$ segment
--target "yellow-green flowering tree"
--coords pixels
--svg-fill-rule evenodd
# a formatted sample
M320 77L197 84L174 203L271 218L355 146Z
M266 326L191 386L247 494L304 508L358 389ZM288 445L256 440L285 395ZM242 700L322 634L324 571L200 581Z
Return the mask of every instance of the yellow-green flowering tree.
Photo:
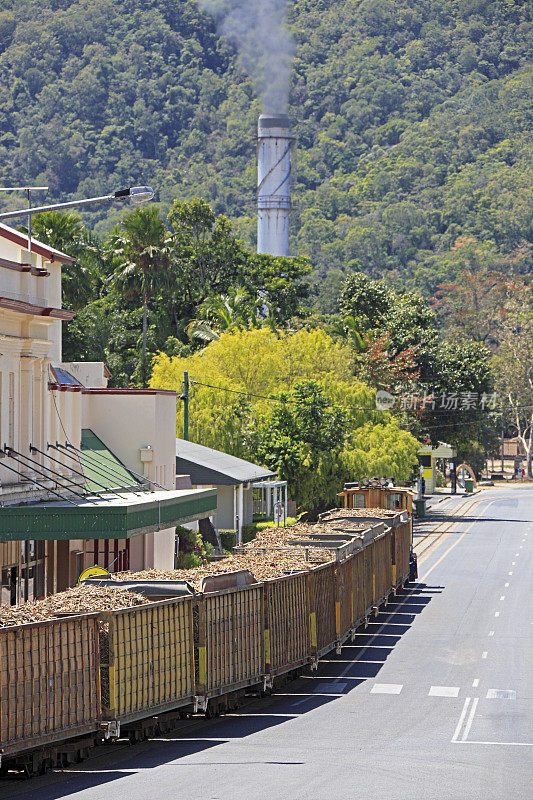
M190 440L266 464L289 482L289 492L300 508L314 512L333 504L343 482L374 475L392 476L401 481L409 478L416 461L418 443L412 435L401 429L392 414L375 409L375 391L354 377L353 351L345 345L337 343L321 329L282 333L261 329L229 331L189 358L158 356L154 361L151 386L182 392L184 370L188 372L190 381L189 432ZM182 435L182 409L178 407L177 434Z

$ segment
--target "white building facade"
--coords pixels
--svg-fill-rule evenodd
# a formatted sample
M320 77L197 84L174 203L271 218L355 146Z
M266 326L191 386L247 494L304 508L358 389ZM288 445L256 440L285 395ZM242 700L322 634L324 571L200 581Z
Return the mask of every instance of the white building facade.
M75 584L81 569L94 564L115 569L173 568L174 560L174 524L208 516L216 507L216 492L175 491L175 393L148 389L108 389L109 372L101 362L63 364L61 350L61 328L75 315L61 307L61 266L74 261L67 255L32 239L30 254L28 237L0 223L0 603L11 603L34 599Z

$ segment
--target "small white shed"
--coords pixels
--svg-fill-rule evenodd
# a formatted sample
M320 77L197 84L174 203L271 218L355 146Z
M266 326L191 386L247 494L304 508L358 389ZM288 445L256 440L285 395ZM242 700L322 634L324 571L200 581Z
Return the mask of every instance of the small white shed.
M234 456L190 441L176 438L176 475L189 475L193 488L216 488L218 497L216 517L212 521L217 530L235 530L237 534L237 541L241 542L242 526L253 522L254 489L260 489L262 497L270 510L276 502L283 502L286 511L287 488L285 481L276 481L277 474L265 468Z

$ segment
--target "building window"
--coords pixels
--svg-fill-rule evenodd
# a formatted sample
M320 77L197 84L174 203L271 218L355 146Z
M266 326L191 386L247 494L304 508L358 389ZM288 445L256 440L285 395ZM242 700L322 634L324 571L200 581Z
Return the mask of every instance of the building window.
M0 603L7 605L12 605L38 599L45 595L45 543L41 541L26 540L15 543L17 548L6 547L12 543L0 543L0 556L2 560L0 594Z
M21 558L21 596L18 600L30 601L35 600L44 595L44 568L45 550L43 541L27 540L21 543L22 547Z
M18 568L15 566L2 567L1 576L1 590L0 599L2 605L15 605L17 601L17 580Z

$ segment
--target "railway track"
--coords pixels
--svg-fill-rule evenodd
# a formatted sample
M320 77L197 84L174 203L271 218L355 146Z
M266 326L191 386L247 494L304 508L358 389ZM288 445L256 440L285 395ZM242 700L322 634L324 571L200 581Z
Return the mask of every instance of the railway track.
M416 527L415 530L413 547L415 551L419 561L422 561L443 537L445 537L460 520L454 518L466 511L467 513L481 503L483 498L468 498L456 508L453 511L454 520L450 521L444 520L433 530L416 539ZM440 515L437 515L433 518L438 521ZM431 518L424 520L431 523L433 520Z

